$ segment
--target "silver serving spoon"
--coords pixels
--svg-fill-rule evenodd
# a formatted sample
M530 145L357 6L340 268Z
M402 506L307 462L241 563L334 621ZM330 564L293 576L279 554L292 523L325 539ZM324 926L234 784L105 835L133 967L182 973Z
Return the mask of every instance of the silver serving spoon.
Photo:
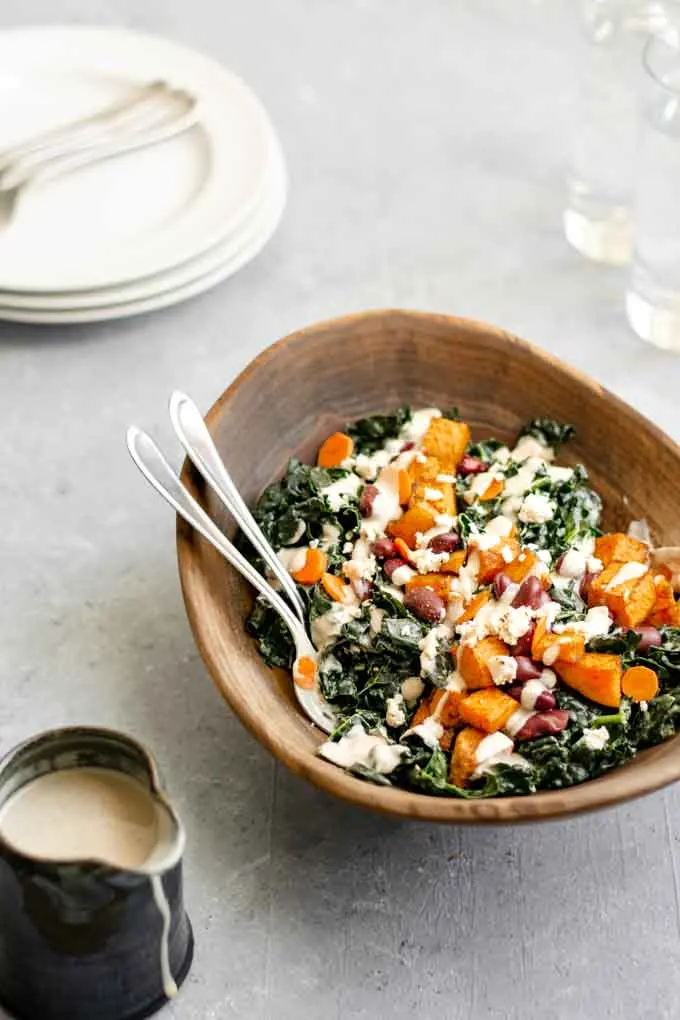
M293 672L295 696L306 715L326 733L332 732L337 722L333 709L323 698L318 688L318 676L316 669L318 654L311 641L304 625L289 606L225 536L185 487L150 436L132 425L127 432L127 445L132 458L144 476L158 493L236 569L269 603L288 627L295 643L296 657ZM314 668L313 682L307 669L310 661Z
M265 562L288 596L299 619L305 621L305 609L302 599L294 582L260 529L237 489L214 443L201 414L195 403L185 394L175 390L170 398L169 413L175 432L192 463L211 486Z

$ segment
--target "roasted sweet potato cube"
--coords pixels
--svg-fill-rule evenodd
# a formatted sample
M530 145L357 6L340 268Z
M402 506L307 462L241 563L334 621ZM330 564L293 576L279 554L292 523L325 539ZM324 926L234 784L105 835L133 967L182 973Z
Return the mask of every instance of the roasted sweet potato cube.
M455 474L458 465L461 461L471 437L469 426L465 423L444 418L435 418L431 422L423 439L422 446L423 452L429 456L436 457L439 461L443 471Z
M401 517L389 522L386 529L388 535L393 538L402 538L412 550L416 547L416 536L418 532L425 532L435 525L435 512L428 504L418 503L409 508Z
M610 533L597 538L595 546L595 555L606 566L614 562L623 563L633 561L643 563L647 561L649 553L648 547L643 542L622 533Z
M505 571L510 564L517 559L520 553L520 547L518 541L513 537L508 537L496 546L489 549L476 550L479 557L479 585L488 584L499 571Z
M436 457L428 457L423 455L423 459L419 460L417 456L412 460L408 468L408 472L413 484L434 481L438 474L442 473L440 462Z
M477 765L476 758L477 749L487 733L471 727L465 727L457 735L452 756L450 768L450 782L459 787L463 787L475 770Z
M411 720L411 727L417 726L430 716L435 715L439 722L446 728L450 728L458 726L461 720L459 705L463 695L459 692L436 688L430 694L427 698L422 701Z
M461 549L451 554L451 555L440 567L440 571L445 573L458 574L465 562L467 555L467 549Z
M448 753L452 747L455 733L454 728L445 729L439 741L440 748L445 752Z
M615 708L619 706L621 698L621 687L622 669L620 657L612 654L598 653L587 653L576 662L557 662L554 668L564 683L596 703Z
M412 498L413 504L424 503L435 509L436 513L446 514L454 516L456 512L456 496L454 487L452 483L431 481L433 482L420 482L414 487Z
M617 623L622 626L635 627L644 621L653 608L656 598L656 589L652 575L648 572L639 577L626 580L619 584L615 583L620 570L624 568L625 564L613 561L599 576L593 579L588 590L588 600L590 605L606 605Z
M509 654L509 648L504 642L492 635L483 639L473 646L469 645L462 645L458 657L458 668L469 690L495 686L487 661L492 657Z
M522 549L518 555L512 562L507 564L502 568L504 573L511 578L514 583L520 583L525 579L536 564L537 558L534 552L528 549Z
M488 733L492 733L503 728L509 719L519 707L517 701L496 687L477 690L462 699L459 708L460 715L464 722Z
M410 590L414 588L429 588L446 601L450 598L451 590L452 576L447 574L433 573L415 575L406 584L406 589Z
M662 574L655 574L653 578L655 589L655 602L649 615L644 622L652 626L659 627L664 625L675 626L680 625L680 605L675 601L673 587L669 579Z

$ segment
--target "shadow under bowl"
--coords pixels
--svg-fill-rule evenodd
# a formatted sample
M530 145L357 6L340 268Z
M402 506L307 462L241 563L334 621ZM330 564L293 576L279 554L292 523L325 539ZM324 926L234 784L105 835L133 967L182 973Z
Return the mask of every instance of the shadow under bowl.
M589 378L516 337L483 323L436 314L388 310L361 313L312 325L279 341L255 359L217 401L207 416L208 427L242 495L252 506L264 487L281 476L291 455L311 462L323 438L351 420L401 405L457 407L477 438L493 435L509 441L531 417L548 416L575 424L578 433L561 460L584 463L604 503L605 528L626 530L631 519L646 517L657 544L680 545L680 449L649 421ZM248 586L213 548L180 519L177 534L180 577L187 611L198 647L219 691L258 740L296 774L356 805L397 816L432 821L461 823L537 821L605 807L652 791L680 778L680 735L594 780L562 790L476 801L444 798L371 784L354 777L316 756L324 736L299 711L288 673L266 668L243 624L253 600ZM224 509L189 465L184 465L183 479L221 527L233 538L235 528Z

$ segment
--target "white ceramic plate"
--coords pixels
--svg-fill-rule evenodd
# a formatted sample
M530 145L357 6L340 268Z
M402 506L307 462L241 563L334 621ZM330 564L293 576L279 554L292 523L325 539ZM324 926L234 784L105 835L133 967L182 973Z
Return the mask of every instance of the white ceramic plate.
M244 235L242 245L238 252L215 264L213 268L194 277L186 279L184 283L144 298L120 303L104 304L95 307L42 310L0 307L0 320L25 323L50 325L86 323L116 319L154 311L180 302L204 292L230 277L258 255L276 230L285 206L286 198L286 184L284 176L270 198L253 222L251 229Z
M282 155L276 151L266 179L264 192L249 218L224 241L196 258L164 272L116 287L70 292L54 295L7 292L0 291L0 318L6 317L5 312L13 309L40 312L67 311L108 306L149 299L190 283L224 265L239 254L252 238L267 228L276 210L278 223L287 191L286 173Z
M0 148L22 140L42 130L89 113L125 94L132 84L161 78L199 97L201 124L183 135L159 145L80 170L62 178L25 190L12 224L0 231L0 290L56 293L115 286L168 270L200 255L235 231L253 215L263 191L275 141L274 131L259 101L240 79L211 59L166 40L126 30L71 27L17 29L0 32Z

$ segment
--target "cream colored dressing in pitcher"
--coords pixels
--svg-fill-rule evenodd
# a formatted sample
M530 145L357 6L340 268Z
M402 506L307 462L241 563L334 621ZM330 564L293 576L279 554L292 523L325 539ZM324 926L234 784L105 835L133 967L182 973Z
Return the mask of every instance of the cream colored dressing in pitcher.
M11 796L0 809L0 835L18 851L30 857L62 862L95 859L122 869L146 870L145 865L158 855L159 843L163 843L163 828L157 804L150 792L140 782L120 771L97 767L80 767L57 770L46 774L28 783ZM177 986L171 972L169 960L169 937L171 914L161 878L149 868L152 894L162 920L160 967L165 996L172 999L177 993Z

